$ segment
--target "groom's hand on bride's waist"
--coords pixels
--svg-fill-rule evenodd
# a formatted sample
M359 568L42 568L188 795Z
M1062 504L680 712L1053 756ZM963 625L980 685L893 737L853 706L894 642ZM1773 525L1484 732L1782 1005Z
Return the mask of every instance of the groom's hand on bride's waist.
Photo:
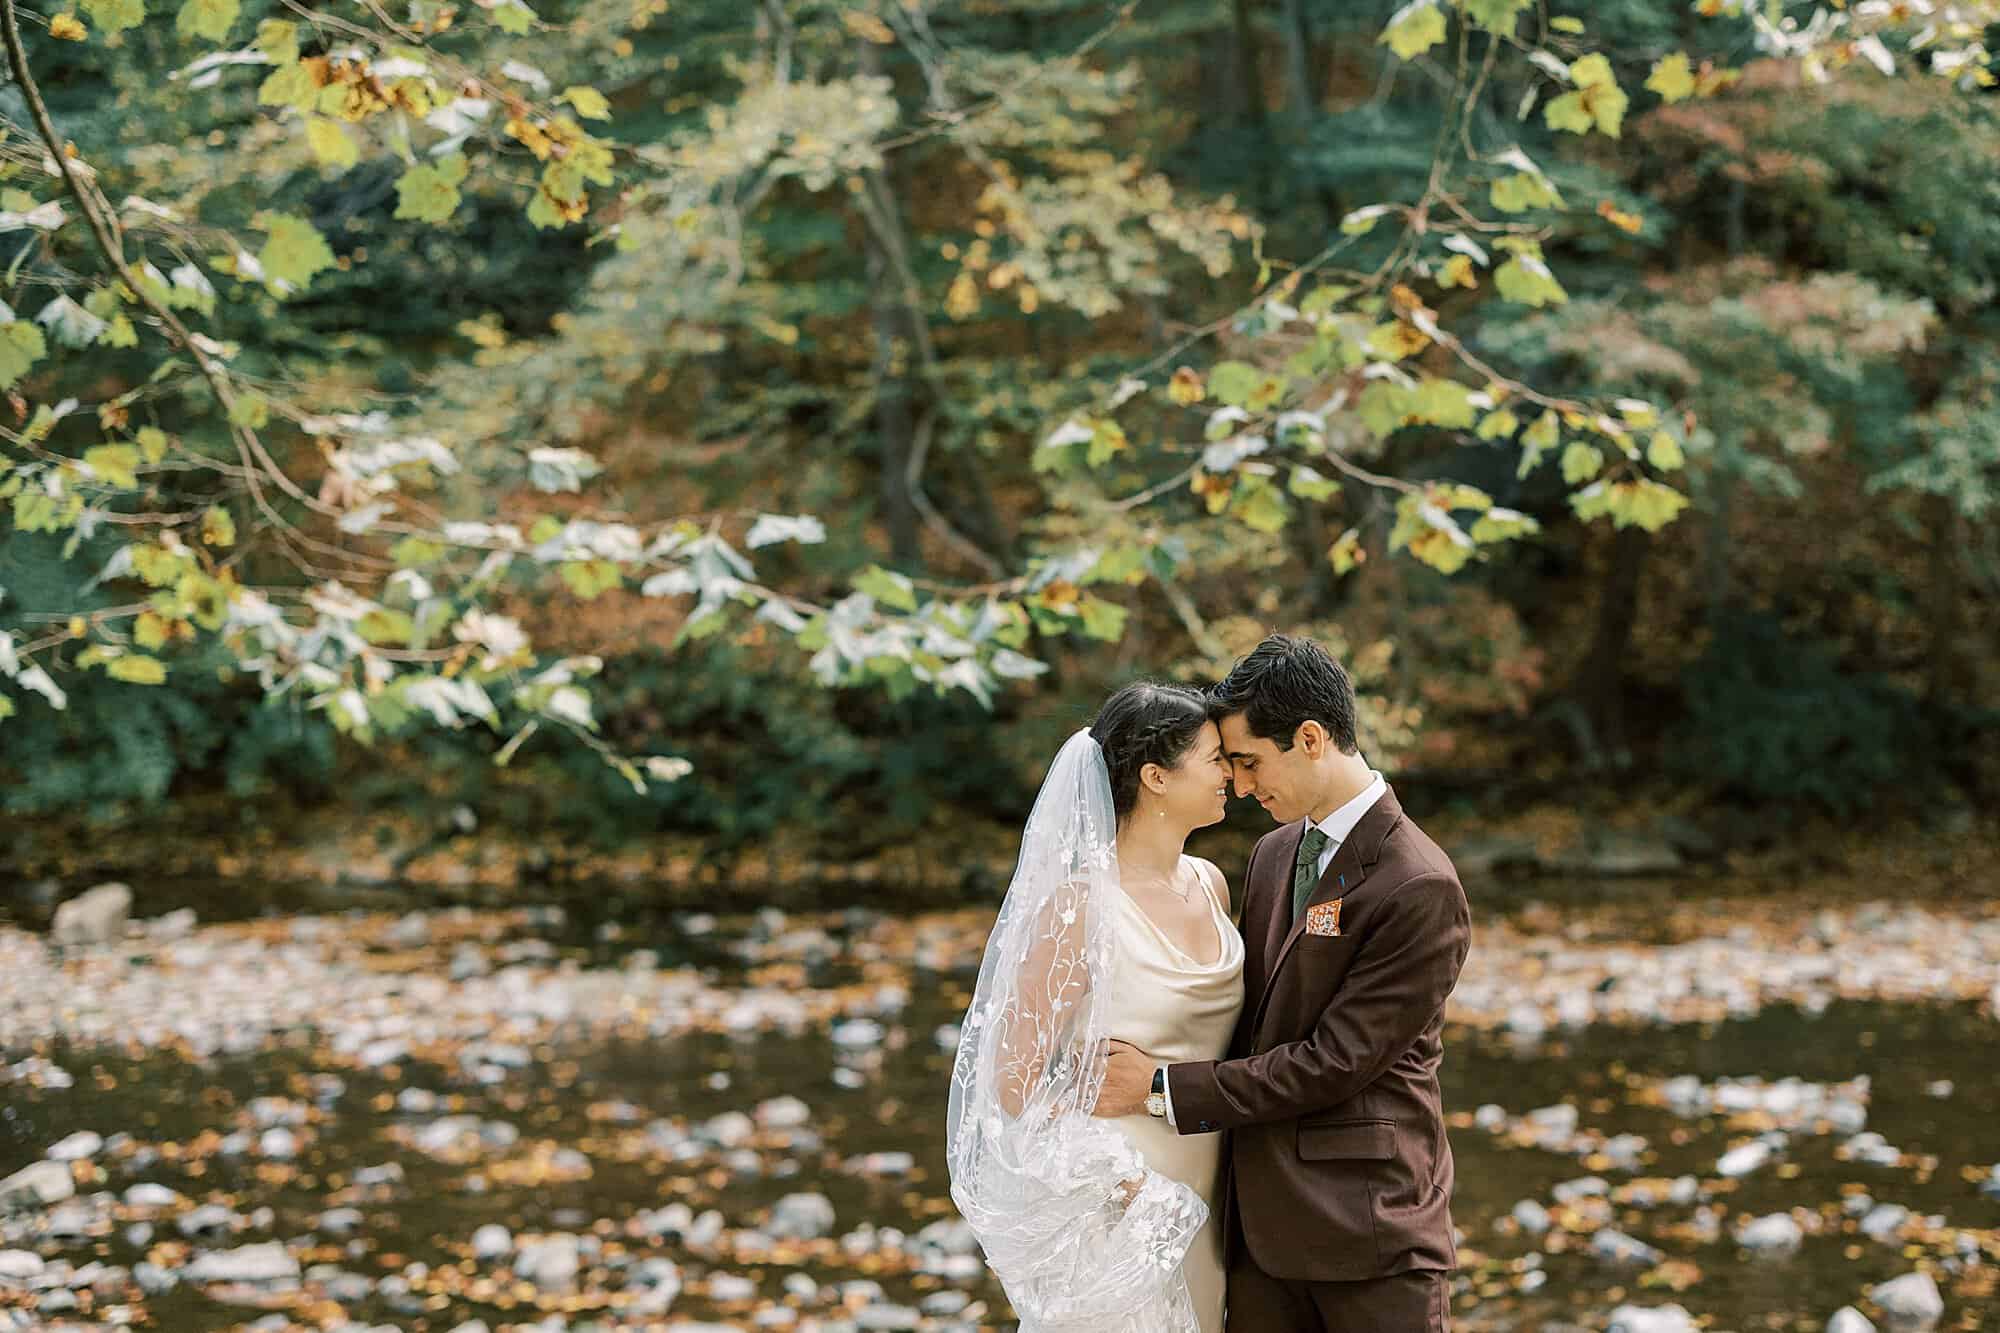
M1154 1058L1127 1042L1111 1039L1104 1060L1103 1082L1094 1110L1096 1117L1114 1118L1144 1114L1154 1071L1158 1063Z

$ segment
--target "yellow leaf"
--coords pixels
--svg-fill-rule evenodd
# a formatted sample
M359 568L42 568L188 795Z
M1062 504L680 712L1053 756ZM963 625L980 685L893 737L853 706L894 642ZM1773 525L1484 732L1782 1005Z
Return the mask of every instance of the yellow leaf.
M1397 13L1378 38L1379 42L1388 44L1398 57L1409 61L1446 39L1446 20L1441 8L1436 3L1417 3L1407 6Z
M1431 338L1399 320L1377 326L1371 331L1366 341L1367 348L1382 360L1398 361L1421 352L1430 345Z
M234 544L236 532L232 514L225 508L218 505L209 508L203 515L200 532L201 540L210 547L228 547Z
M1696 83L1688 56L1683 52L1675 52L1657 61L1644 87L1656 93L1667 103L1677 102L1695 94Z
M83 23L70 13L63 13L50 18L48 31L52 37L62 40L81 42L87 40L88 32Z
M1337 575L1345 575L1366 561L1368 555L1361 545L1357 530L1350 528L1328 549L1327 556Z
M1202 401L1205 396L1205 389L1201 376L1190 367L1183 366L1175 370L1168 387L1168 394L1171 401L1179 406L1191 406Z
M1643 219L1636 215L1620 210L1609 200L1602 200L1597 208L1597 215L1629 234L1637 234L1643 228Z
M566 88L557 100L569 103L580 116L591 119L609 119L611 112L604 95L593 87L579 85Z
M968 319L978 311L980 301L978 284L969 272L961 271L953 280L948 290L945 305L946 313L954 320Z
M344 168L354 165L358 160L358 148L340 122L318 116L308 116L306 126L307 141L316 159L325 164Z
M162 684L166 678L166 669L159 660L142 654L129 654L114 659L106 664L106 673L113 678L127 683L150 685Z
M1439 276L1439 285L1446 288L1461 287L1474 290L1479 286L1475 268L1469 256L1462 254L1455 254L1446 262Z

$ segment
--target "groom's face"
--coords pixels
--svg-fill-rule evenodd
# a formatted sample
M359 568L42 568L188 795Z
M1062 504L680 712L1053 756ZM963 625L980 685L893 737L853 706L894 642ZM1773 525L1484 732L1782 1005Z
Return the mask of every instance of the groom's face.
M1220 725L1225 751L1232 765L1234 787L1238 796L1257 800L1276 823L1285 824L1309 814L1312 767L1306 748L1295 743L1291 750L1281 750L1273 740L1252 734L1242 713L1222 718Z

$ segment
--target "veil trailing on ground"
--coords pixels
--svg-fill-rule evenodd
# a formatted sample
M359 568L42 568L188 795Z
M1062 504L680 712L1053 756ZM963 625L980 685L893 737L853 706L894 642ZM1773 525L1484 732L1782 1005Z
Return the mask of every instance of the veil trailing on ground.
M1119 889L1112 793L1102 751L1087 730L1066 742L1049 770L1026 827L1014 876L987 945L975 992L962 1026L948 1102L947 1143L952 1199L970 1224L1027 1333L1196 1333L1197 1326L1181 1263L1209 1210L1195 1190L1147 1167L1137 1148L1113 1123L1091 1117L1102 1080L1101 1061L1112 1016L1105 1011L1118 950L1114 917Z

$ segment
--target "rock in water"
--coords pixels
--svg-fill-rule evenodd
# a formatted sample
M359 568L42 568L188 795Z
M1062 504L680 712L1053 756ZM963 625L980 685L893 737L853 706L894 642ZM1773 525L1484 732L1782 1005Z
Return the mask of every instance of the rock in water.
M132 903L132 892L126 884L113 882L98 885L58 907L54 915L51 934L53 943L66 947L110 944L122 939Z
M1697 1327L1689 1313L1678 1304L1651 1308L1626 1305L1614 1309L1606 1333L1698 1333Z
M298 1262L281 1243L267 1242L202 1255L184 1270L183 1277L190 1283L242 1283L263 1285L297 1281L301 1275Z
M774 1206L767 1230L773 1237L806 1240L820 1239L830 1234L836 1221L834 1205L822 1194L798 1193L785 1196Z
M1780 1213L1763 1216L1743 1225L1736 1233L1737 1242L1745 1249L1762 1256L1781 1257L1795 1253L1802 1243L1803 1235L1800 1225L1788 1215Z
M1916 1333L1933 1328L1944 1313L1944 1302L1935 1280L1928 1273L1914 1272L1879 1285L1871 1293L1872 1300L1882 1309L1886 1326L1904 1333Z
M1827 1323L1824 1333L1877 1333L1876 1326L1856 1309L1850 1306L1838 1310Z
M61 1202L73 1196L76 1188L70 1170L64 1163L41 1160L0 1181L0 1212L16 1209L32 1209Z

